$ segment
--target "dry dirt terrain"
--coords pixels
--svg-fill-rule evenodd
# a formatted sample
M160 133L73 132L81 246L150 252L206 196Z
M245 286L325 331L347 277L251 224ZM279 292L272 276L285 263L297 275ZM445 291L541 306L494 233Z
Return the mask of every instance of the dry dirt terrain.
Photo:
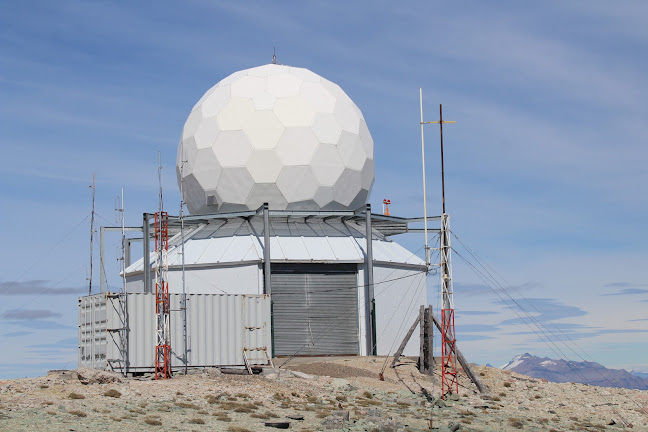
M632 430L648 431L648 391L607 389L578 384L554 384L489 367L476 366L475 371L490 389L490 395L480 395L465 377L460 378L460 394L439 401L439 379L419 374L413 361L406 359L396 369L386 368L383 381L377 379L385 358L355 358L295 359L278 370L265 370L263 375L230 375L210 370L162 381L146 379L124 379L114 374L81 369L77 371L52 372L46 377L0 381L0 431L127 431L136 430L221 431L243 432L275 429L264 424L268 422L288 423L288 429L300 431L338 430L353 431L415 431L430 430L430 419L435 430L444 431L611 431L624 429L624 422L632 424Z

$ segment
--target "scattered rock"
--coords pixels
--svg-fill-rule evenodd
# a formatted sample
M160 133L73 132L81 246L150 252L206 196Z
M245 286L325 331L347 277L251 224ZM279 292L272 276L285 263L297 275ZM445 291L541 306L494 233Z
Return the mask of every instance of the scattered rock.
M454 432L458 431L462 429L461 423L449 422L447 426L442 426L437 430L440 432Z
M411 397L413 393L410 391L405 389L401 389L396 393L400 396L405 397Z
M344 421L348 421L350 418L350 412L347 410L336 410L338 411L333 411L331 414L331 416L338 417L342 418Z
M79 368L76 372L78 380L82 382L82 384L99 384L116 383L120 383L124 382L123 376L117 373L108 371L103 371L86 368Z
M376 408L369 408L366 412L366 419L368 422L377 423L381 421L382 419L382 415L380 410Z
M221 373L231 375L249 375L249 373L245 368L241 368L230 367L226 368L221 368Z
M263 424L267 427L271 427L281 429L287 429L290 427L290 423L288 422L266 422Z
M378 424L378 426L374 429L378 432L399 432L403 430L404 429L404 425L402 423L395 420L387 420L389 421L384 421Z
M222 374L220 368L216 367L211 367L213 368L209 368L205 369L204 373L208 376L213 377L221 376Z
M322 423L322 426L326 429L339 429L343 428L344 424L344 419L339 416L331 415L327 417L326 417Z
M283 426L288 423L288 429L399 432L430 429L429 419L431 414L438 432L519 430L509 424L512 417L523 422L523 430L553 430L589 429L579 423L617 430L632 421L636 430L648 430L648 420L637 406L625 403L629 399L648 400L648 393L622 389L599 389L576 384L542 383L518 378L518 374L507 374L497 369L487 368L484 383L495 390L492 396L482 398L465 377L460 377L461 393L439 400L439 377L419 376L414 362L385 371L385 382L376 379L383 362L362 358L344 359L318 359L314 368L307 358L295 362L290 369L264 368L264 379L246 374L245 369L239 369L244 375L219 375L219 368L203 368L200 374L177 375L171 380L146 382L152 375L130 378L99 371L53 371L46 377L0 381L0 430L93 430L120 431L153 427L182 429L201 424L191 418L202 419L209 430L259 431L268 422ZM604 394L609 404L598 404L597 391ZM110 389L122 393L120 398L108 397ZM116 382L102 386L82 385L112 381ZM503 388L510 378L514 382L513 389ZM339 374L327 375L324 370Z
M77 380L78 378L76 371L72 370L49 370L47 375L50 376L58 378L64 381Z
M339 378L334 378L331 384L334 388L340 388L350 386L350 382L345 379Z
M454 432L458 431L462 429L462 427L460 423L450 422L448 425L448 430L449 428L450 432Z
M261 375L267 378L273 379L282 378L291 378L296 376L293 371L285 369L273 368L266 368L264 367L261 372Z
M290 371L293 376L304 379L310 380L314 380L317 378L313 376L302 372L296 371Z
M441 408L445 408L447 407L447 403L442 399L441 398L437 398L432 405Z

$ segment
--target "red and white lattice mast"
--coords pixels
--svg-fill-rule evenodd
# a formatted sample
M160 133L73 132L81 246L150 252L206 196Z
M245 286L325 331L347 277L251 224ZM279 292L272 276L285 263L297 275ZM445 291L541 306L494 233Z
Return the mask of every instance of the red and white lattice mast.
M441 166L442 188L442 211L440 237L440 263L442 298L441 323L442 351L442 361L441 394L443 398L446 394L458 393L458 377L456 353L455 349L456 343L452 276L449 216L446 212L445 201L444 161L443 142L443 123L456 123L452 121L444 121L442 117L442 105L439 106L439 113L440 117L438 121L423 122L423 110L422 89L420 89L421 134L422 146L424 206L426 263L430 266L430 250L428 246L427 223L427 210L425 186L425 161L423 128L425 124L439 124L440 130Z
M155 379L164 379L171 378L171 353L170 330L170 304L168 284L168 213L163 211L163 205L161 179L161 171L160 154L158 154L159 163L158 170L158 175L160 184L159 195L159 210L155 215L155 270L156 292L156 335L155 358Z
M454 310L451 256L450 234L449 223L449 215L444 212L442 215L440 238L440 261L442 296L442 309L441 313L442 335L442 396L453 393L458 393L458 387L457 364L455 349L456 344Z

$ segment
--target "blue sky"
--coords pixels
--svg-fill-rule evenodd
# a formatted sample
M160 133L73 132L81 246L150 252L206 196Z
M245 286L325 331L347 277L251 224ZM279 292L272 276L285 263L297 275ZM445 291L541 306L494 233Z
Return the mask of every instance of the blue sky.
M445 129L447 203L454 232L512 284L511 294L540 321L550 321L595 360L609 366L648 370L647 170L648 28L648 4L641 1L460 2L411 2L403 7L390 2L217 2L24 1L0 4L0 140L4 164L0 164L2 223L0 230L0 344L8 348L0 361L0 377L36 376L51 368L76 366L77 295L87 287L90 196L88 185L96 171L98 224L114 224L114 198L125 188L127 225L141 225L141 213L157 208L157 150L162 151L165 200L172 213L179 200L174 168L178 139L189 110L208 88L234 71L270 62L274 44L279 62L307 68L339 84L362 110L375 140L376 181L370 201L378 209L384 197L392 200L392 214L415 216L422 214L418 88L424 88L426 120L434 120L441 102L446 119L458 121ZM500 365L521 352L556 356L461 260L455 257L455 300L459 343L471 361ZM429 213L440 213L438 130L426 128ZM106 267L115 286L117 237L109 237ZM422 246L420 235L398 240L413 251ZM436 302L436 280L431 278L429 298ZM469 256L455 240L458 253Z

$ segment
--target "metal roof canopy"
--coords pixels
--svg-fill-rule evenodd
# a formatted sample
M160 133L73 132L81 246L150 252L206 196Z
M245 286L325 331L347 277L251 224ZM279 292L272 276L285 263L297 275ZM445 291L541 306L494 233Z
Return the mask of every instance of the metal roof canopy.
M360 227L366 226L366 207L363 207L354 211L319 211L297 210L269 210L268 213L272 223L290 222L301 219L305 222L328 221L334 220L354 222ZM385 237L408 233L424 233L424 217L409 218L370 213L371 230L380 236ZM185 230L195 228L201 225L238 219L252 222L264 217L263 206L255 211L246 211L192 215L184 217ZM132 241L138 241L147 236L151 238L153 225L149 221L155 213L143 213L143 225L139 227L125 227L126 231L143 232L142 238L133 238ZM169 224L169 235L174 236L180 233L181 218L177 216L168 216ZM102 226L100 243L102 260L104 255L104 231L121 231L121 227ZM426 219L433 222L441 221L441 216L431 216ZM103 291L105 275L102 265L101 278L101 291ZM428 228L429 232L439 232L440 228ZM144 242L144 254L147 254L148 242ZM127 267L130 264L130 253L127 253L128 257Z
M284 219L288 220L295 219L314 220L319 219L323 220L336 219L364 222L366 218L364 207L354 211L318 211L296 210L269 210L269 217L275 220ZM423 226L411 226L415 224L423 224L424 217L408 218L371 213L372 228L384 236L389 236L407 233L419 233L424 231ZM216 220L224 220L240 218L249 220L263 217L263 207L255 211L248 211L193 215L184 217L184 227L209 223ZM180 231L180 216L169 216L169 229L176 233ZM427 217L428 221L441 221L441 216ZM439 232L439 228L427 228L432 232Z
M389 236L407 233L424 233L424 226L411 226L415 224L423 224L425 218L421 217L409 218L371 213L372 228L384 236ZM353 211L317 211L295 210L269 210L269 216L275 220L280 219L328 220L337 218L343 220L350 220L358 222L364 222L366 218L364 209ZM205 214L185 216L184 221L185 227L195 226L218 220L225 220L241 218L249 220L256 217L263 218L262 208L255 211L249 211ZM169 216L169 230L172 235L180 232L180 216ZM121 231L121 227L103 226L102 229L106 231ZM142 227L126 227L125 231L143 231ZM428 221L441 221L441 216L426 217ZM429 232L440 232L439 228L428 228ZM155 213L146 213L151 216Z

